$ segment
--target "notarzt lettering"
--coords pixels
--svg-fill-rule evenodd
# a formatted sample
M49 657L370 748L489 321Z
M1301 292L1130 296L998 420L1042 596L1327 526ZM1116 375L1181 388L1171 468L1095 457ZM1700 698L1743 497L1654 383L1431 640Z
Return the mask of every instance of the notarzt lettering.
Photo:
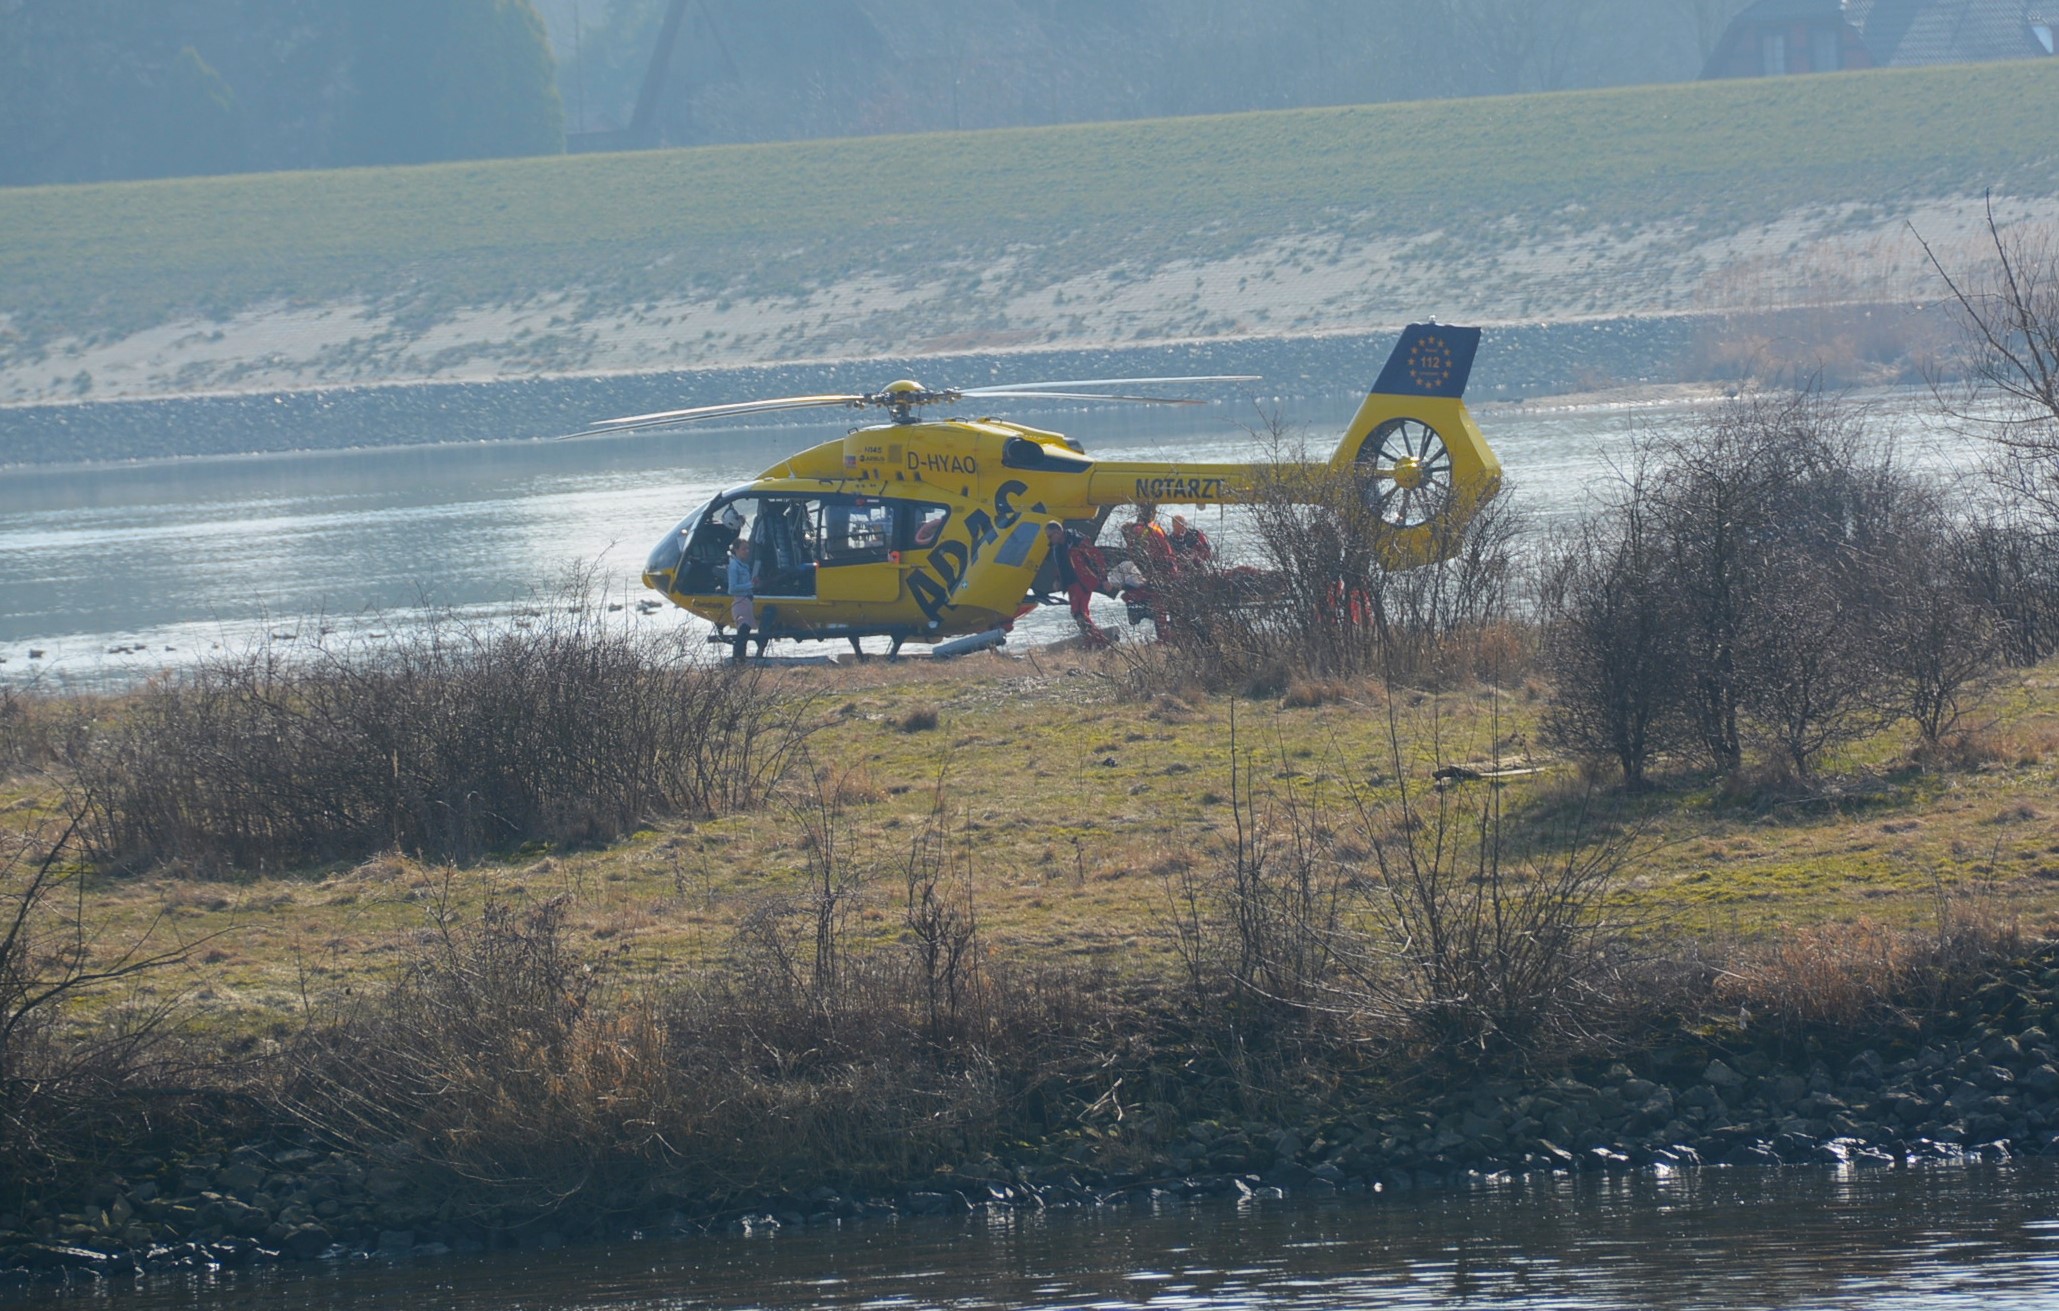
M1225 479L1218 477L1162 477L1136 479L1134 485L1135 500L1149 502L1179 502L1184 503L1219 500L1225 496Z

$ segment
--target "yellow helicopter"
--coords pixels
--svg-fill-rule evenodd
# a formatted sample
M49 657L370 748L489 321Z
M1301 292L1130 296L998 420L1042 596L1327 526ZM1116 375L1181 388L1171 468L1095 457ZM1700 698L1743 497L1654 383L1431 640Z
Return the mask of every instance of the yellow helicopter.
M847 640L857 652L866 636L933 645L939 653L999 644L1015 620L1057 589L1058 553L1047 525L1060 523L1091 544L1117 505L1234 505L1284 485L1276 465L1096 460L1074 439L996 418L926 419L919 412L929 407L1007 398L1194 404L1191 399L1076 390L1153 383L1194 384L1255 378L1091 379L936 391L906 379L869 394L801 396L689 408L601 421L579 435L599 435L814 407L883 408L888 422L862 427L789 457L694 511L656 545L642 571L645 585L716 626L710 642L728 643L732 623L760 645L774 639ZM1459 527L1499 489L1500 465L1462 401L1481 330L1433 325L1408 326L1329 462L1304 472L1353 476L1386 537L1381 555L1398 566L1434 560ZM732 578L744 579L754 595L739 609Z

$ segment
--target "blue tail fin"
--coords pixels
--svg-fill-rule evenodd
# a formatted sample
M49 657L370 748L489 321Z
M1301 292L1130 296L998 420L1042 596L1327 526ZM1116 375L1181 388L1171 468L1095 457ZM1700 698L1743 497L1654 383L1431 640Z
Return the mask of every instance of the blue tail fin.
M1407 326L1372 391L1378 394L1454 398L1464 395L1482 331L1477 328L1416 324Z

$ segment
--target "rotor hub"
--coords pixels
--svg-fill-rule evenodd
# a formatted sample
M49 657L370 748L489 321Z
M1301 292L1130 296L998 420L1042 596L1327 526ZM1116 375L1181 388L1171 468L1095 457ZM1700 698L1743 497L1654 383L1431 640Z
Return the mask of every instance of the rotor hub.
M1421 487L1425 480L1424 466L1421 460L1413 456L1403 456L1395 461L1391 469L1391 478L1398 488L1405 490L1413 490Z

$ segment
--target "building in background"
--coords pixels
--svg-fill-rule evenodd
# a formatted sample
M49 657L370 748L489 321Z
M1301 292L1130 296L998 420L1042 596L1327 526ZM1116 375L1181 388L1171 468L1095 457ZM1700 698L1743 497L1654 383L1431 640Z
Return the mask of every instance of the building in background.
M2043 0L1758 0L1731 22L1703 71L1703 78L1771 76L1875 67L1903 67L2045 57L2054 54L2053 25Z
M1775 76L1873 67L1876 63L1860 31L1840 0L1758 0L1731 22L1703 70L1703 78Z

